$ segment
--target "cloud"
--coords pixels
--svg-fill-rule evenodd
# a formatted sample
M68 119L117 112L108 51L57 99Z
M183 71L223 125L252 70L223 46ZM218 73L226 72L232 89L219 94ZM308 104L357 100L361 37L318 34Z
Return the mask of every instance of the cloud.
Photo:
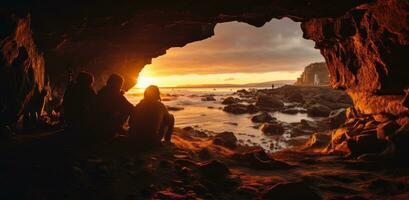
M254 27L245 23L233 22L218 24L215 29L215 36L206 40L195 42L187 45L181 48L172 48L168 50L166 55L154 59L151 68L157 74L163 75L202 74L237 73L252 73L282 71L296 71L301 69L310 63L324 60L317 49L314 49L314 42L302 39L302 32L300 28L300 24L285 18L281 20L273 20L260 28Z

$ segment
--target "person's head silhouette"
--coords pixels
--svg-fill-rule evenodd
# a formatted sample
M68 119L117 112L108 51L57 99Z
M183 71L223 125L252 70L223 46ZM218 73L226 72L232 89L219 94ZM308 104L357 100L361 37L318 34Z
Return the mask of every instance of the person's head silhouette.
M144 95L144 99L152 101L159 101L161 100L160 96L160 92L158 87L154 85L152 85L148 86L145 90Z
M124 79L123 80L122 76L115 74L111 74L109 78L106 85L111 89L115 91L121 91L123 85Z

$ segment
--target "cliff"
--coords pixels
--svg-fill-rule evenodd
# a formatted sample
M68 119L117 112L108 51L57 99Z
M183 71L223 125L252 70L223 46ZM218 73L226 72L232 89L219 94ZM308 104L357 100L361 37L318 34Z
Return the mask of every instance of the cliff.
M331 85L336 88L345 89L350 95L355 102L355 106L362 114L374 114L387 113L395 115L401 115L408 112L408 108L402 105L405 95L405 91L409 86L409 80L407 66L407 52L409 52L409 23L408 19L409 13L408 9L409 1L387 0L362 5L354 8L347 12L342 16L335 18L310 19L302 23L305 38L315 40L317 49L318 47L326 60L331 78Z
M320 62L322 63L313 63L305 67L303 72L297 80L295 84L296 85L328 85L329 83L329 75L327 66L325 62Z

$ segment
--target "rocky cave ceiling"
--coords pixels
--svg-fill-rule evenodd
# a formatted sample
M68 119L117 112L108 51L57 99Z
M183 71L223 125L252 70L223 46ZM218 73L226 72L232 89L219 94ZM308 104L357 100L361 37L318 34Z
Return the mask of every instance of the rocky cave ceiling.
M44 53L47 71L56 82L62 79L67 66L88 70L103 78L113 71L120 73L127 78L127 87L132 86L139 71L146 64L150 63L151 59L164 54L168 48L183 46L191 42L204 39L212 36L215 25L220 22L235 21L245 22L258 27L262 25L273 18L289 17L296 21L304 21L311 18L330 17L339 16L350 8L369 1L367 0L351 1L340 0L332 1L314 0L310 1L266 0L215 0L205 1L183 0L172 1L164 0L137 1L125 0L113 1L109 0L95 1L40 1L34 0L30 1L10 2L10 10L24 18L29 12L31 19L31 25L34 35L34 39L40 51Z

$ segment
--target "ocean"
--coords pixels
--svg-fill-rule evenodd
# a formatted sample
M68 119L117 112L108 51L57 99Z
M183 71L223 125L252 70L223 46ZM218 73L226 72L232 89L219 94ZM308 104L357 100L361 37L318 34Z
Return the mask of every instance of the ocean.
M180 128L189 127L211 134L215 134L226 131L233 132L236 136L241 144L252 146L257 145L262 147L266 150L272 152L291 147L291 145L287 142L291 139L291 135L288 131L281 136L268 136L262 133L260 129L256 127L257 123L254 123L249 119L256 114L244 114L236 115L225 112L221 109L225 106L220 103L228 96L234 96L234 92L241 89L266 89L258 87L258 88L161 88L162 101L165 105L173 107L179 107L184 109L177 111L170 111L175 117L175 126ZM298 122L302 119L313 120L304 113L290 114L286 114L279 112L271 112L270 114L275 117L280 121L289 123ZM127 99L135 105L142 99L143 89L133 88L126 93ZM202 101L202 95L212 95L217 101Z

